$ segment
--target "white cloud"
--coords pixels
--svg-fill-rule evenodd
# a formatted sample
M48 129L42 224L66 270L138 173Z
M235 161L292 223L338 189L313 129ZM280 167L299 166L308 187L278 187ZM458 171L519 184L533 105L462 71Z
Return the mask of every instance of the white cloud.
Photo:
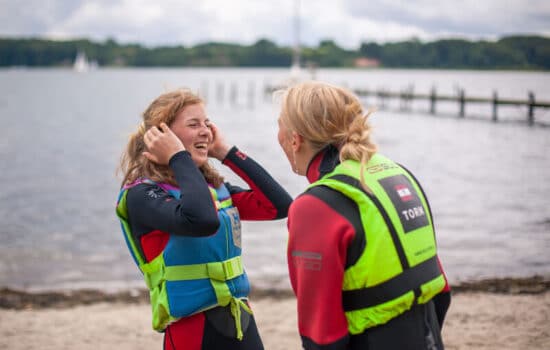
M218 41L250 44L261 38L267 38L281 45L292 45L294 41L293 30L296 0L263 1L225 0L68 0L0 0L0 36L41 36L59 38L87 37L97 41L112 38L120 42L130 42L148 45L193 45L201 42ZM347 48L356 48L364 41L376 41L380 42L403 40L415 37L426 40L433 40L441 37L458 36L472 39L493 38L506 34L527 33L550 35L550 0L532 0L528 2L520 0L474 0L452 1L412 0L408 1L388 0L346 0L342 1L324 0L300 0L300 41L306 45L315 46L321 40L330 39Z
M492 37L510 33L526 33L531 32L548 33L550 29L550 2L546 0L532 0L528 2L521 0L483 0L441 1L437 2L429 0L401 1L395 0L374 0L366 2L359 0L349 0L346 2L348 12L352 17L367 19L373 19L385 23L390 23L419 28L430 37L457 35L473 38Z

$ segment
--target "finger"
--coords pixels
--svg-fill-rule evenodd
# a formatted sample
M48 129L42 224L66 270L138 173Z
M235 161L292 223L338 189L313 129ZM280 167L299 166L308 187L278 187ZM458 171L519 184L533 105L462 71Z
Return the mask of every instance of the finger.
M157 126L155 126L151 127L148 131L151 135L155 136L159 136L161 133L161 132Z
M148 131L144 134L143 138L145 143L147 147L151 147L150 146L153 140L153 136L150 131Z
M171 129L170 129L166 123L162 122L160 125L160 128L162 132L167 133L172 133Z
M216 136L218 133L218 128L214 123L210 123L209 125L209 129L210 129L214 140L215 138L216 140Z
M150 152L145 151L141 153L143 154L142 155L146 157L149 160L153 162L158 163L158 161L157 157L150 153Z
M143 141L144 141L146 145L148 145L150 141L150 135L148 131L143 135Z

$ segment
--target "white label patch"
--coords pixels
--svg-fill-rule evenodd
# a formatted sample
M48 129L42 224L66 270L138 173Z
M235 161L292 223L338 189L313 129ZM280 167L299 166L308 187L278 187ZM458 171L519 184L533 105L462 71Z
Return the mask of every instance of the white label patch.
M233 239L234 244L239 248L242 248L241 239L241 223L240 218L237 207L232 207L234 208L227 209L226 212L229 217L231 224Z

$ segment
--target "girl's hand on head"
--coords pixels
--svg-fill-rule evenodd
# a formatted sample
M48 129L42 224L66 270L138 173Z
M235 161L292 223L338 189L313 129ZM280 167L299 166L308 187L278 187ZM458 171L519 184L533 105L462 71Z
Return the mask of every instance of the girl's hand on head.
M144 141L148 150L142 153L146 158L155 163L162 165L168 165L169 161L173 155L186 149L181 141L165 123L161 123L159 127L153 126L144 134Z
M227 144L220 130L214 123L209 123L212 134L213 139L208 152L208 156L218 159L219 161L223 161L227 155L231 147Z

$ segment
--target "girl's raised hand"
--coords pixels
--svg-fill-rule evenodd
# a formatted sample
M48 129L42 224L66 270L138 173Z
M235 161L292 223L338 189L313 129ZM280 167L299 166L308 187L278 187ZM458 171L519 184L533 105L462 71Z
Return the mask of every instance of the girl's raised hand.
M144 151L142 154L151 161L163 165L167 165L172 156L176 153L186 149L180 140L165 123L161 123L159 127L153 126L144 134L144 141L147 147L148 151Z
M223 161L228 153L231 147L227 144L220 130L214 123L210 123L210 129L212 133L213 139L208 152L209 157L217 158L219 161Z

